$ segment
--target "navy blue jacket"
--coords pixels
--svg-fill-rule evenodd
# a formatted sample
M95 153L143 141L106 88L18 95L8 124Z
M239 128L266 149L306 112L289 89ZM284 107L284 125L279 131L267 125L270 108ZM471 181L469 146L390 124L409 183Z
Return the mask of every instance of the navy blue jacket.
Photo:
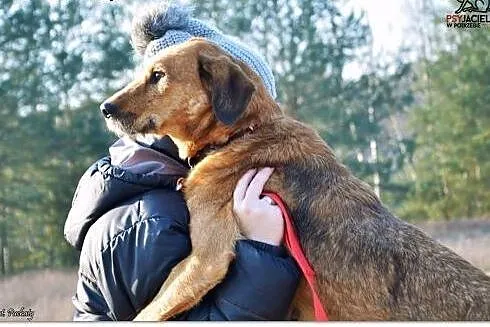
M111 164L111 157L106 157L93 164L81 178L65 226L65 238L76 248L81 250L77 289L72 301L75 307L74 320L130 320L151 301L158 291L173 267L190 253L191 247L188 228L189 214L182 194L165 186L164 179L154 175L134 173ZM176 318L183 320L281 320L285 318L299 281L299 270L284 248L249 240L240 240L236 247L236 257L231 265L225 280L214 289L195 307ZM168 149L168 154L174 155L174 149Z

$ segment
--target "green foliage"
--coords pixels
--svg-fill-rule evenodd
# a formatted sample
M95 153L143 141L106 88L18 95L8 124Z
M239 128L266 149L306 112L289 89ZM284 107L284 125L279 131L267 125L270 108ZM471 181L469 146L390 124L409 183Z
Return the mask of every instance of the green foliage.
M484 216L490 213L490 193L488 189L490 182L490 65L488 49L490 42L490 34L484 29L460 32L451 51L440 51L436 60L427 64L427 70L429 74L430 89L426 90L424 102L411 113L412 127L416 134L416 151L414 155L414 164L416 180L409 198L404 207L404 213L408 216L422 218L443 218ZM427 80L420 80L420 85L425 86Z
M102 94L111 92L116 87L110 87L114 74L130 67L130 47L125 36L118 30L109 30L102 39L95 32L105 31L106 23L113 20L115 14L123 15L121 8L107 7L99 13L102 17L93 17L91 7L75 1L48 2L37 0L18 2L0 0L0 40L3 55L0 59L0 117L2 124L0 131L0 155L2 159L0 172L0 274L36 267L55 267L73 265L76 261L76 254L63 239L63 226L78 179L86 168L96 159L104 154L113 137L106 132L103 121L99 116L97 101L101 100ZM92 33L85 32L86 24L96 20L97 24L92 24Z

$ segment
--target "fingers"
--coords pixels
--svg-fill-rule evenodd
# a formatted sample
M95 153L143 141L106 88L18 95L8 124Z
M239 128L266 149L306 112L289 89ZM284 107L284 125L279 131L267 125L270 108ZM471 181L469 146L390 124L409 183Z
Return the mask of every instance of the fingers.
M249 185L251 181L255 175L257 171L257 169L252 169L248 171L240 178L235 188L233 196L235 204L240 203L245 197L246 192Z
M268 168L263 168L258 171L249 184L245 194L245 200L250 200L259 198L263 190L264 186L272 174L274 170L273 168L267 167Z
M263 202L264 200L267 204L272 205L277 205L274 201L273 199L268 196L263 196L262 199Z

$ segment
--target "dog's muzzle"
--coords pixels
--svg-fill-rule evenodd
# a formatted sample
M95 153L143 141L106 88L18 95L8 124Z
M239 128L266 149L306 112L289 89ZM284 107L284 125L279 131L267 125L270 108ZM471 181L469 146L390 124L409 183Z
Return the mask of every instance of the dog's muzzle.
M109 102L105 102L101 104L100 107L101 112L106 119L108 119L115 115L119 110L119 107L116 105Z
M145 124L145 126L141 127L136 126L137 115L131 112L122 110L119 106L109 102L105 102L100 105L100 110L106 120L107 127L119 136L126 135L132 135L147 132L149 129L155 127L151 124Z

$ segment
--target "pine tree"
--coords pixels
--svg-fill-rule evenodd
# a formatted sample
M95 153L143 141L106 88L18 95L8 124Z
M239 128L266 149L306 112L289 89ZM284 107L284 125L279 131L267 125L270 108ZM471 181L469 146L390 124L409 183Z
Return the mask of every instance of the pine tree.
M484 216L490 212L490 194L487 189L490 184L490 59L488 51L490 35L485 28L459 32L451 50L440 50L437 55L437 59L427 65L431 80L431 100L414 109L411 116L413 128L417 136L414 158L416 183L404 208L405 215L417 218L441 218L445 219Z

